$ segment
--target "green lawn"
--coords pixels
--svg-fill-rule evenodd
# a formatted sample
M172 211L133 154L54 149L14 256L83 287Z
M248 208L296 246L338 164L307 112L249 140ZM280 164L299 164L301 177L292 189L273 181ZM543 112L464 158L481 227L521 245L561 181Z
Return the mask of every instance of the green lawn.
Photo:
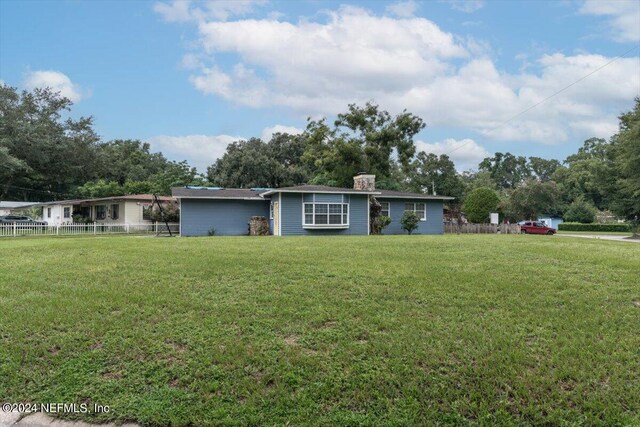
M80 402L110 405L111 412L98 416L66 415L96 421L136 421L145 425L428 425L439 424L522 425L639 425L640 417L640 245L594 240L522 235L451 235L291 238L181 238L121 237L0 239L0 400L15 402Z
M626 236L632 236L632 232L604 232L582 231L569 231L561 230L557 232L559 233L557 234L563 234L572 235L570 234L579 235L605 235Z

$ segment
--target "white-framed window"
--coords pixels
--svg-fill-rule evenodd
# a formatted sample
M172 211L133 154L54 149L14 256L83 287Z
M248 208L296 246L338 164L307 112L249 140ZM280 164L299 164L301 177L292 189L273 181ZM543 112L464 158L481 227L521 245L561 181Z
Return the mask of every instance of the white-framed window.
M348 203L303 203L303 226L325 226L329 228L332 226L348 226L349 222L348 218L349 214L348 211L349 207Z
M274 203L273 200L270 204L270 210L269 217L270 219L274 219Z
M67 219L71 217L71 207L64 207L63 210L63 216L66 220Z
M118 218L119 220L119 204L112 204L111 207L111 219L117 220Z
M96 212L96 219L99 220L104 220L106 217L106 205L97 205L95 206Z
M426 204L424 203L405 203L405 212L408 211L412 211L416 213L418 217L421 221L426 221Z
M390 217L390 203L388 202L380 202L381 208L381 210L380 215Z
M143 220L152 220L153 214L153 205L144 205L142 206L143 214Z
M47 218L51 218L52 210L51 208L47 208Z

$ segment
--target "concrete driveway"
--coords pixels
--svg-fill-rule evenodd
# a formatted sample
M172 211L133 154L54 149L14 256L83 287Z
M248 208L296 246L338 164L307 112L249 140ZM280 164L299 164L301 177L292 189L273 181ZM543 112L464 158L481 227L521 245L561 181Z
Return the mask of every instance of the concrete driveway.
M627 242L636 243L640 243L640 239L631 239L626 236L618 235L605 235L597 234L599 235L581 234L556 234L556 236L563 237L573 237L593 239L597 239L615 241Z

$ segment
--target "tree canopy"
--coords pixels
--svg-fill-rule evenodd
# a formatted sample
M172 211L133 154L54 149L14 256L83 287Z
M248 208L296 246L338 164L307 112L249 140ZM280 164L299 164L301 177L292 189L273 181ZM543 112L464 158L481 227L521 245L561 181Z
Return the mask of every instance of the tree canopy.
M141 193L170 194L171 186L192 185L209 185L244 188L257 187L280 187L304 184L318 184L352 187L354 175L363 172L375 174L377 188L429 193L454 197L449 206L456 213L462 204L470 220L484 222L490 212L500 210L504 217L514 220L528 219L546 213L589 221L594 209L611 211L619 217L640 224L640 99L636 99L633 109L620 115L619 131L608 139L590 138L563 161L498 152L482 160L476 170L460 172L448 155L417 151L414 139L426 126L422 118L406 111L393 116L371 101L362 106L351 104L331 122L326 119L308 119L305 131L299 135L276 133L267 142L257 138L236 141L228 145L225 153L202 174L186 162L169 160L162 153L153 151L149 143L135 139L101 140L94 129L92 117L71 118L72 102L50 89L22 91L0 84L0 199L41 201L79 197L97 197ZM480 212L476 207L480 194L486 203Z
M280 187L296 185L304 183L309 179L308 169L301 159L304 152L304 145L303 138L299 136L280 133L275 133L269 142L265 142L258 138L254 138L244 141L236 141L229 145L224 155L208 168L207 173L208 180L215 185L226 187L244 188L259 187Z
M636 98L633 110L620 116L620 124L619 133L612 137L612 168L614 172L615 182L610 194L610 209L615 213L635 223L635 233L637 233L640 220L640 98Z
M0 85L0 191L0 199L6 199L42 201L78 197L99 197L138 193L170 194L170 186L203 183L204 179L184 161L178 162L168 160L160 153L151 152L149 144L138 140L117 140L102 142L94 130L92 117L82 117L76 120L68 117L73 103L50 89L38 89L19 92L8 85Z
M470 192L466 197L463 208L469 220L474 223L484 223L489 221L490 213L497 212L498 205L500 201L498 195L494 190L485 187L481 187Z
M91 117L82 117L77 120L64 117L72 105L72 102L49 89L36 89L31 92L24 91L20 93L14 88L6 85L0 85L0 159L2 163L2 182L0 186L0 199L36 200L70 193L76 184L96 178L96 161L95 152L99 139L94 131Z
M351 103L347 112L339 114L332 127L324 120L309 120L304 136L305 148L303 159L309 168L314 183L348 187L352 185L354 176L361 172L374 173L381 183L392 177L394 165L393 155L401 167L408 171L416 150L413 138L426 126L422 119L406 111L394 117L373 103L367 103L363 108Z

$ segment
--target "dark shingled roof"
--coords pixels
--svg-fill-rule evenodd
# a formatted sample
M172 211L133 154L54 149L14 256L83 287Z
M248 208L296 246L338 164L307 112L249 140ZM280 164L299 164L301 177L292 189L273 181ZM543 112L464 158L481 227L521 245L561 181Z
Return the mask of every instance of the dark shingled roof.
M172 195L176 198L192 198L225 199L263 200L262 196L266 196L280 192L300 192L366 194L372 194L379 198L405 198L420 199L443 200L452 200L452 197L442 196L435 196L426 194L388 190L376 190L372 191L360 190L356 190L352 188L341 188L319 185L301 185L297 186L272 189L263 188L241 189L210 187L176 187L172 188Z
M393 198L407 198L420 199L443 200L453 200L455 197L441 196L436 196L420 193L404 192L400 191L388 190L377 190L381 194L376 197L382 199L386 197Z
M330 193L346 193L375 194L379 194L379 190L370 191L362 190L358 190L351 188L341 188L328 186L318 185L301 185L299 186L287 187L272 189L262 193L264 195L271 194L279 192L307 192Z
M178 198L197 198L222 199L265 200L259 195L262 193L268 189L239 189L229 188L209 187L211 188L203 187L194 188L184 187L175 187L171 189L173 197Z

